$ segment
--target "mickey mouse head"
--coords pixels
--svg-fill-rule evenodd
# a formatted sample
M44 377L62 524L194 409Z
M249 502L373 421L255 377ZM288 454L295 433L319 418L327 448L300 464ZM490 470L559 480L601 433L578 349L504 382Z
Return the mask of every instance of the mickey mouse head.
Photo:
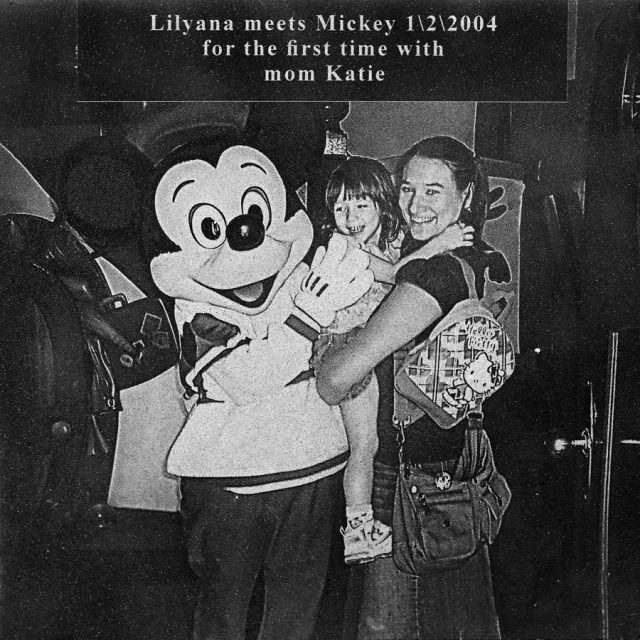
M215 164L204 158L195 158L178 162L167 169L157 184L154 201L158 222L169 239L179 247L179 251L162 255L154 259L151 266L154 279L162 290L173 297L214 304L254 315L266 309L277 291L305 255L311 243L313 233L310 221L302 210L285 221L286 205L286 190L281 177L273 163L260 150L237 144L224 150Z

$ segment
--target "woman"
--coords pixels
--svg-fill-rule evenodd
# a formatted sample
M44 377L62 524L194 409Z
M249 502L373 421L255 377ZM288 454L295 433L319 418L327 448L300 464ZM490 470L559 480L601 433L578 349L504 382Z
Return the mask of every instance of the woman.
M379 451L376 458L373 505L376 517L388 526L392 524L393 499L398 467L396 436L392 422L393 408L393 353L411 341L425 338L434 324L458 302L470 296L459 260L448 254L440 254L428 259L420 258L407 262L396 274L396 286L357 336L341 349L325 355L317 373L317 386L321 396L330 404L337 404L359 380L376 367L380 389L378 420ZM407 640L431 638L498 638L500 634L494 604L487 545L481 545L479 551L459 569L430 575L414 576L398 572L391 558L382 558L363 566L363 596L357 640ZM453 138L441 136L419 141L401 157L396 172L399 203L408 232L401 248L404 257L425 245L451 225L461 222L472 225L476 233L475 247L479 244L487 209L488 187L474 154L467 146ZM448 430L441 429L426 415L405 429L404 457L412 463L427 463L452 469L463 448L466 423L462 423ZM455 251L473 265L481 262L478 249L471 247Z

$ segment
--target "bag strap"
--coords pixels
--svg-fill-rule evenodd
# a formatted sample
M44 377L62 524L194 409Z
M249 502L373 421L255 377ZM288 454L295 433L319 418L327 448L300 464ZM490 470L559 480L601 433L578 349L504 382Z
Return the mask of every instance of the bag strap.
M480 300L492 314L497 321L504 323L511 312L513 307L513 300L516 294L512 291L504 290L482 295L482 299L479 298L476 288L476 275L473 269L467 260L457 255L452 250L445 253L451 256L460 263L469 292L469 299L476 300Z
M482 433L481 429L474 427L467 427L465 434L465 443L468 447L470 457L468 469L468 477L473 478L477 473L478 469L480 445L480 441Z
M407 351L402 348L399 352L395 352L393 358L393 409L392 422L396 432L396 439L400 450L405 439L404 429L413 421L425 415L424 411L415 405L412 405L409 400L399 393L395 387L395 378L398 373L403 367ZM400 351L403 355L398 355Z
M393 422L395 426L398 422L403 422L404 426L408 425L411 413L408 399L401 395L395 388L395 378L403 366L404 358L401 358L394 354L394 375L393 398Z
M409 423L408 401L400 395L394 387L393 391L394 405L392 418L392 422L396 432L396 440L398 447L398 451L399 463L402 468L403 464L403 446L405 439L404 429Z
M498 290L498 291L484 295L481 301L492 314L495 320L503 324L512 311L515 294L513 291ZM476 276L474 271L467 261L452 252L448 252L452 257L456 258L461 265L465 279L469 289L470 299L479 300L476 288Z
M452 252L448 252L451 256L455 258L460 264L462 268L464 277L468 287L469 291L469 299L478 299L476 288L476 278L475 273L469 263L464 259L458 256Z
M478 419L471 418L468 426L465 431L465 440L461 455L458 461L456 472L458 476L469 479L476 477L479 471L479 462L481 446L481 442L483 435L482 418Z

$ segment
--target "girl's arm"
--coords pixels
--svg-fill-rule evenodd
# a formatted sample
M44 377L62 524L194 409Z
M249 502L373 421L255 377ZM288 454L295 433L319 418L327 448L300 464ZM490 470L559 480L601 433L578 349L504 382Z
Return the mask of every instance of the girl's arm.
M402 282L389 294L364 327L350 342L338 350L326 352L316 371L318 392L327 404L336 405L345 397L354 384L358 383L378 364L386 357L404 345L442 316L442 310L435 298L416 285Z
M399 261L394 267L396 272L409 261L417 258L424 259L428 259L442 253L461 247L469 247L473 245L474 234L474 230L472 226L464 226L459 223L454 223L448 227L432 239L425 245Z
M428 259L438 254L465 246L472 246L473 242L474 230L471 226L462 226L456 223L446 228L442 233L435 237L424 246L395 264L373 255L370 256L369 269L373 272L375 281L390 284L395 284L395 276L398 270L411 259Z

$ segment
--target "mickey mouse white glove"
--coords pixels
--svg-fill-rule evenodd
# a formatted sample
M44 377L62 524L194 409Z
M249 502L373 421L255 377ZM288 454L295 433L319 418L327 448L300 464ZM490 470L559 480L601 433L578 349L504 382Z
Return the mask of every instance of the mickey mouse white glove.
M326 251L322 246L317 249L309 273L301 285L301 291L295 296L295 304L305 313L322 327L330 325L337 311L353 304L368 291L374 280L373 273L368 269L369 257L366 252L349 247L347 238L335 233L329 242Z

